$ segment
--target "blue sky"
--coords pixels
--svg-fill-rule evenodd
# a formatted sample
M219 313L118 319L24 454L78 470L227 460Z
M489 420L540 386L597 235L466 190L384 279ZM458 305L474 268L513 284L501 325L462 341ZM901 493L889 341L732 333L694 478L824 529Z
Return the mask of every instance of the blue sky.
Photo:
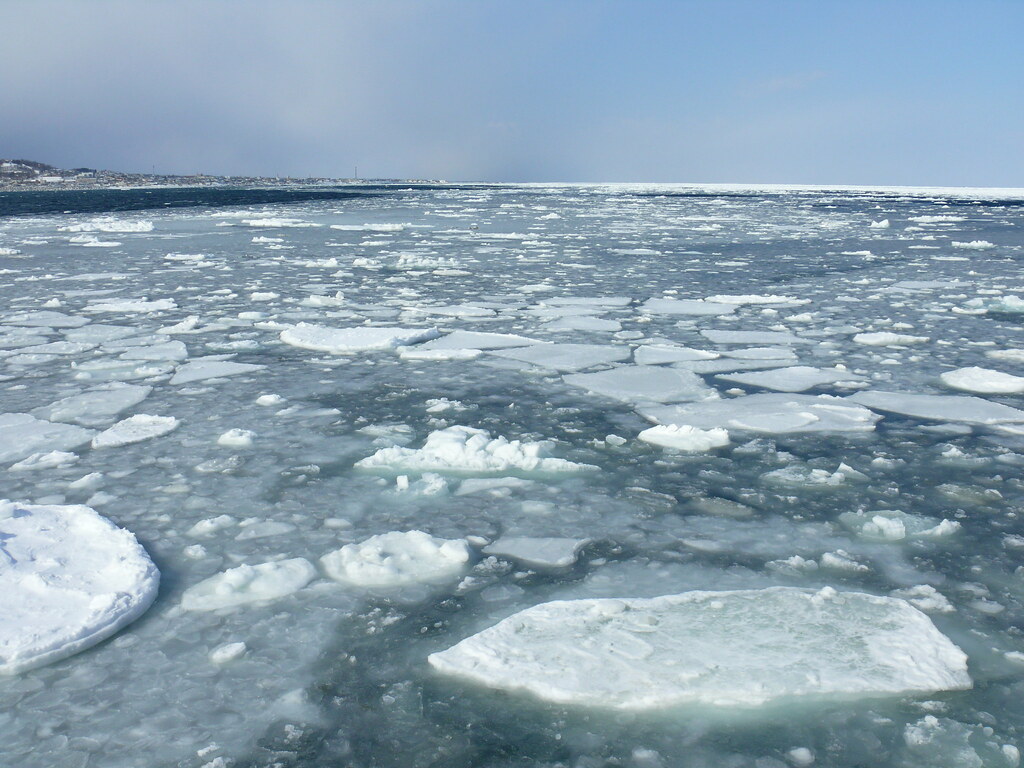
M276 175L349 175L356 164L364 176L506 181L617 181L1024 186L1024 0L888 0L717 0L477 0L445 1L211 0L3 0L0 7L0 157L26 157L56 164L141 171Z

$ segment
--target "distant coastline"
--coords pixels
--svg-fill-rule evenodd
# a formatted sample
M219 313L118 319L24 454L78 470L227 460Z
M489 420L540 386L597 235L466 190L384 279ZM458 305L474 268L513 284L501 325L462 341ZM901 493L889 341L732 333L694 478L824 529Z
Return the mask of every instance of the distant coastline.
M89 168L62 169L45 163L29 160L0 160L0 191L48 190L53 191L130 188L251 186L270 187L322 186L358 185L388 183L438 183L438 180L413 179L377 179L316 177L304 178L290 177L222 176L199 174L192 175L129 173Z

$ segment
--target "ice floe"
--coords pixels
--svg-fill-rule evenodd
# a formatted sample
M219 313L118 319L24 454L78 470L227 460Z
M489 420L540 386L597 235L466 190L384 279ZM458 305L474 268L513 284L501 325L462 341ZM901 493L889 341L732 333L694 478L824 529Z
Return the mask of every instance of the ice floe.
M356 462L355 467L364 470L390 474L434 472L443 474L500 476L509 474L550 475L591 471L598 469L592 465L576 463L564 459L547 456L553 444L547 441L534 442L515 440L510 441L501 436L493 438L484 430L463 426L453 426L430 433L421 448L413 449L398 446L383 448L371 456Z
M513 560L528 567L544 569L564 568L574 564L577 560L580 550L589 543L591 539L580 539L561 537L546 537L503 536L497 540L485 546L482 551L486 554Z
M865 378L842 369L824 369L805 366L793 366L752 373L721 374L716 378L726 381L784 392L799 392L818 387L835 384L857 384Z
M0 569L0 588L4 595L4 608L0 620L0 673L16 673L70 656L105 639L143 614L157 595L160 574L135 536L85 506L25 505L0 500L0 536L3 565Z
M501 349L490 350L488 354L562 372L573 372L601 365L605 365L629 360L632 351L628 347L605 345L573 344L540 344L523 348Z
M637 435L637 439L656 446L689 452L704 452L714 448L723 447L730 443L728 431L722 428L714 428L705 430L689 425L657 425L644 430Z
M200 582L189 588L183 594L181 604L184 609L194 611L210 611L267 601L271 601L285 597L303 588L317 576L316 568L305 558L293 558L254 565L242 565L226 570Z
M845 401L859 404L878 411L893 413L920 419L984 425L1024 423L1024 411L1002 404L971 396L919 394L871 390L848 396Z
M335 354L346 354L366 351L387 350L436 338L442 334L435 328L417 329L389 327L375 327L333 328L303 323L281 332L280 338L284 343L304 349Z
M631 403L660 403L679 402L717 398L717 392L706 385L701 377L689 371L638 365L632 366L620 366L598 372L567 375L562 378L568 384L582 388L592 393Z
M373 588L391 588L446 580L456 576L464 570L469 559L469 551L466 541L436 538L420 530L395 531L373 536L361 542L349 544L322 557L321 563L326 574L337 581L354 586Z
M165 435L177 428L179 421L174 417L137 414L121 421L94 437L91 442L92 448L100 448L117 447L142 441Z
M819 591L775 587L756 590L685 593L654 598L591 599L543 603L522 611L444 651L429 655L429 663L440 672L465 678L488 687L526 693L560 704L627 710L645 710L683 706L756 707L776 699L906 695L971 688L965 654L936 629L928 617L903 600L824 588Z
M0 413L0 463L25 459L39 452L64 451L78 447L89 442L95 433L91 430L63 423L55 423L24 413Z
M1024 377L1014 375L990 369L975 366L962 368L945 372L939 376L942 382L953 389L984 394L1013 394L1024 393Z
M181 385L204 380L224 377L261 370L266 367L258 364L235 363L230 361L214 360L195 360L179 367L170 381L170 385Z
M747 396L688 404L650 407L641 409L641 414L652 421L663 424L689 425L703 429L719 427L731 430L781 434L786 433L871 431L880 417L867 408L851 403L851 398L837 398L824 395L819 396L776 394L772 393Z
M898 510L879 510L875 511L844 512L838 517L842 524L863 538L876 541L899 541L910 538L939 538L953 534L960 529L960 523L954 520L933 518L926 516L908 513Z

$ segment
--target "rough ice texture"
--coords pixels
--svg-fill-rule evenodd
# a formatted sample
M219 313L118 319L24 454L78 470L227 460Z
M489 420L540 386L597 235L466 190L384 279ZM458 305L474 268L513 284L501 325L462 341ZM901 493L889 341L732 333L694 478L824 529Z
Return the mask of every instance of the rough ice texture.
M717 397L717 393L705 384L701 377L689 371L630 364L599 372L568 375L562 378L568 384L585 389L589 392L630 403L659 403L691 401Z
M903 600L824 588L820 592L784 587L724 592L691 592L648 599L595 599L549 602L524 610L430 658L429 663L440 672L467 678L489 687L528 693L551 702L627 710L642 710L680 706L755 707L777 699L899 695L971 688L966 655L938 630L927 616Z
M944 384L954 389L985 394L1014 394L1024 392L1024 377L1018 376L980 367L965 367L941 374L940 378Z
M430 433L421 449L412 449L398 446L383 448L372 455L355 463L356 468L389 474L435 472L445 474L498 476L521 474L558 474L597 470L593 465L583 464L546 456L552 444L547 441L534 442L510 441L500 436L492 439L487 431L464 426L453 426Z
M564 568L576 563L579 552L592 539L582 539L555 537L542 538L514 536L502 536L500 539L484 547L482 551L486 554L511 559L533 568Z
M117 447L146 440L164 435L174 430L178 425L178 420L173 417L156 416L143 414L138 414L123 420L93 438L91 444L93 448Z
M292 594L305 586L317 576L316 568L302 557L285 560L269 562L253 566L243 565L221 572L187 589L182 597L182 607L187 610L206 611L234 607L251 603L274 600Z
M691 452L703 452L728 445L730 441L728 431L722 428L715 428L704 430L688 425L658 425L642 431L637 436L639 440L662 447Z
M758 372L718 375L718 379L750 386L755 386L782 392L799 392L816 387L843 382L856 382L863 381L863 377L844 370L834 369L823 369L806 366L793 366Z
M302 323L281 332L280 338L284 343L304 349L335 354L342 354L378 350L387 350L436 338L441 335L437 328L358 327L346 328L333 328Z
M539 344L524 348L493 350L489 354L563 372L573 372L596 366L625 361L631 357L630 347L603 345L575 344Z
M40 452L63 451L81 446L89 441L95 433L91 430L76 426L50 422L25 413L0 413L0 462L14 461L26 458Z
M0 623L0 673L15 673L59 660L98 643L140 616L155 599L159 583L159 572L133 534L120 528L88 507L25 505L0 500L0 591L4 595Z
M433 537L423 531L413 530L402 532L395 531L371 537L361 542L349 544L322 557L321 562L326 574L339 582L362 587L396 587L446 580L461 573L469 559L469 551L465 540L449 540Z
M986 425L1024 422L1024 411L1002 404L971 396L918 394L878 391L873 390L859 393L844 399L848 402L855 402L873 409L921 419Z
M645 408L641 412L644 417L661 424L691 425L703 429L718 427L734 430L773 434L819 432L871 431L880 417L866 408L850 403L851 398L780 394L760 394L729 399L704 401L699 403Z

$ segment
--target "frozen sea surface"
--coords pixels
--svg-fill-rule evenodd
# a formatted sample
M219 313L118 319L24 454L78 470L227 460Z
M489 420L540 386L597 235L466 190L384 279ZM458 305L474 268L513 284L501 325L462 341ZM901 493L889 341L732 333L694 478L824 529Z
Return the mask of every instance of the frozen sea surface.
M995 191L603 186L382 186L284 192L239 189L0 194L0 499L48 508L82 504L134 535L160 573L159 593L146 611L104 641L47 665L0 676L0 764L30 768L390 766L682 766L779 768L786 765L1016 767L1024 729L1024 312L1024 194ZM624 612L552 624L531 647L531 631L490 632L551 605L621 605ZM748 595L755 620L772 625L770 648L751 634L733 647L732 599L708 591ZM763 685L735 708L727 688L761 652L771 665ZM699 604L702 644L681 643L651 625L694 626L671 606ZM758 596L819 594L825 587L851 604L820 611ZM644 698L643 679L672 685L664 706L617 710L614 703ZM456 676L427 663L454 648L481 654L494 669L459 659ZM949 663L922 684L906 682L937 660L921 652L923 636ZM906 663L871 655L857 640L876 632ZM17 590L23 573L0 539L0 567ZM605 654L581 662L572 631ZM683 701L726 702L712 709L676 709ZM4 635L23 643L24 629L7 619ZM56 557L38 568L44 578L63 567Z

